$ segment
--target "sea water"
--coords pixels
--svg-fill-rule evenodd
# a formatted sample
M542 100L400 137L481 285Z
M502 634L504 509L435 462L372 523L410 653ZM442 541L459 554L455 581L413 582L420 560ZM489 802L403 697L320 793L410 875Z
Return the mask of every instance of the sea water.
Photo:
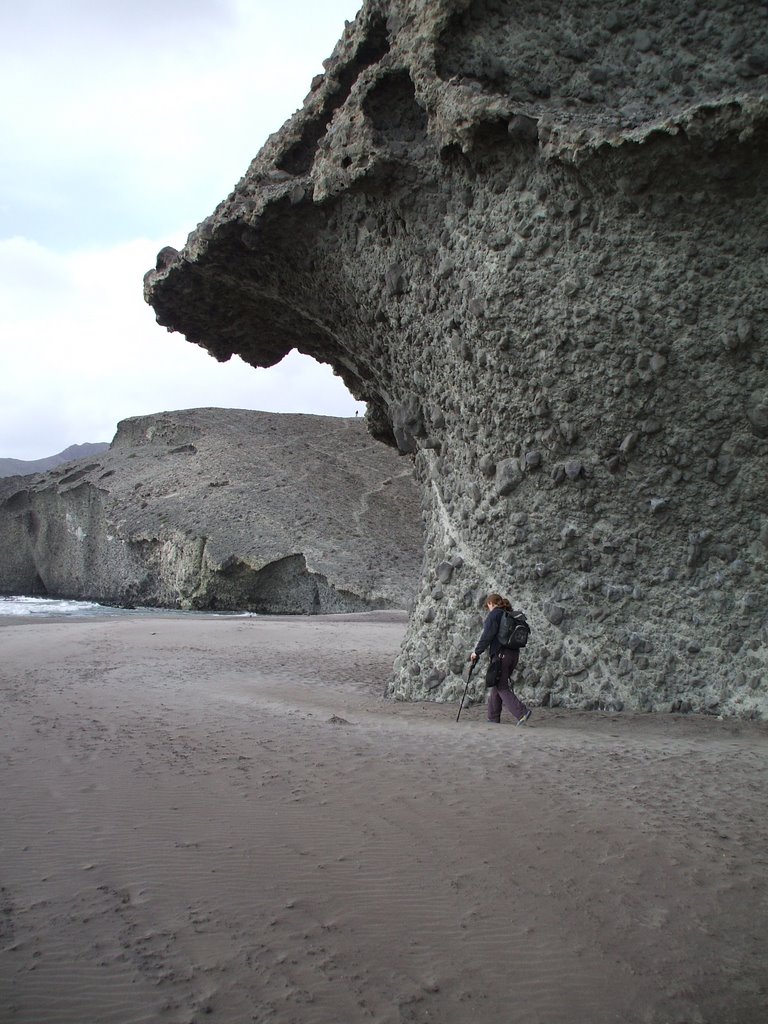
M168 615L179 616L210 615L221 616L249 616L255 613L241 612L218 613L212 612L189 612L180 610L145 607L130 609L99 604L95 602L50 598L19 596L0 596L0 617L45 618L84 618L124 616Z

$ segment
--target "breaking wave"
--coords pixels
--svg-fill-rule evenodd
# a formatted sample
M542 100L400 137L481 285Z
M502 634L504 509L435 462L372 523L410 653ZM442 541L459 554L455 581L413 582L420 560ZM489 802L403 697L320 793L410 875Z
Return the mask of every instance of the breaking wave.
M0 617L76 618L127 616L166 615L176 616L205 615L209 617L238 616L249 617L254 613L242 612L221 613L205 612L196 612L144 607L132 609L103 605L96 602L51 598L20 596L0 596Z

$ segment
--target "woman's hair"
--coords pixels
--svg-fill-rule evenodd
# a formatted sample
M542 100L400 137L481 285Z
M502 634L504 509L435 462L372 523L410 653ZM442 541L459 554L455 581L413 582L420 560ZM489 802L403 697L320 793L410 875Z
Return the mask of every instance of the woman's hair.
M492 593L487 596L485 603L486 605L490 603L494 604L496 607L500 607L507 611L513 611L509 601L501 595L496 593Z

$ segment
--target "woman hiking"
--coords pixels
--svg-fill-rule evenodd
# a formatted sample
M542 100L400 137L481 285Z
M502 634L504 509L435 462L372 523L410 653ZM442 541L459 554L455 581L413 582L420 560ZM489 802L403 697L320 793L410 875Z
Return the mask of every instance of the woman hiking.
M504 611L513 611L509 601L499 594L491 593L487 598L484 605L488 613L485 619L482 633L470 658L473 663L489 647L490 664L486 676L486 687L490 686L487 708L487 717L489 722L500 723L502 706L506 707L516 720L517 726L526 723L533 712L521 702L510 686L510 676L518 662L520 651L502 646L498 639L499 628Z

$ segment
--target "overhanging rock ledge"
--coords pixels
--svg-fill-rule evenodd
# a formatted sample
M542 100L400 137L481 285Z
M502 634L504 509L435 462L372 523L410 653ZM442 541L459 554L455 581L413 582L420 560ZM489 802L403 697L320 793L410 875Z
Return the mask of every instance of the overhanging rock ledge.
M768 554L767 177L768 54L762 5L722 2L555 3L502 0L370 0L349 25L301 109L266 144L232 194L193 232L181 253L165 248L145 282L159 321L224 360L236 353L254 366L271 366L294 347L332 365L356 397L367 402L371 434L412 457L423 489L427 544L421 588L389 690L398 699L457 698L483 591L500 589L528 612L534 630L521 681L526 700L556 706L702 711L750 717L768 713L767 558Z

